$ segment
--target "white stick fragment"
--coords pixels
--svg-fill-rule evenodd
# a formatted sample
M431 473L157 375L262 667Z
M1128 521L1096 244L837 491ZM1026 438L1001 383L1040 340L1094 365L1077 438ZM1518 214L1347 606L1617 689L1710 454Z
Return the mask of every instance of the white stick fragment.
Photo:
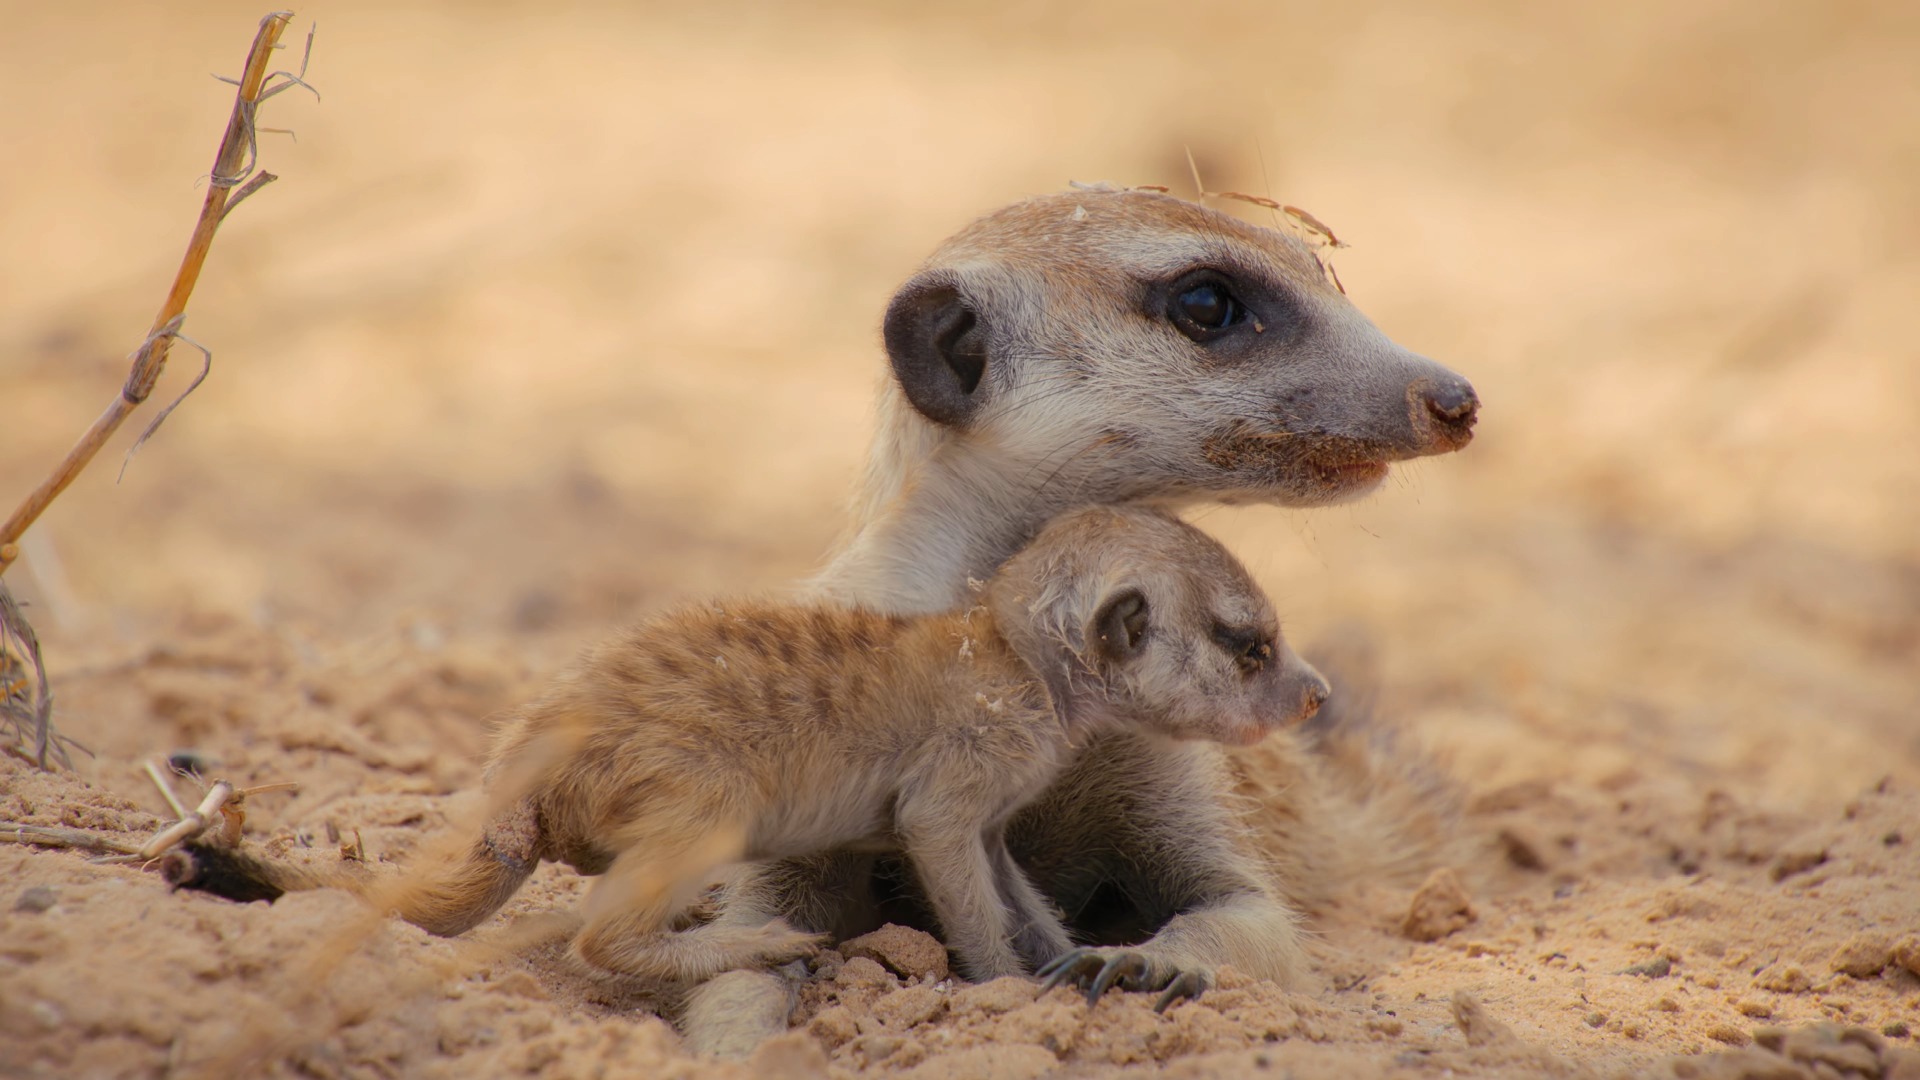
M177 819L187 818L188 812L154 761L150 760L144 764L144 770L168 804Z
M152 859L184 841L199 835L208 828L214 817L235 793L235 787L228 781L222 780L213 784L200 805L181 819L154 836L138 853L142 859Z

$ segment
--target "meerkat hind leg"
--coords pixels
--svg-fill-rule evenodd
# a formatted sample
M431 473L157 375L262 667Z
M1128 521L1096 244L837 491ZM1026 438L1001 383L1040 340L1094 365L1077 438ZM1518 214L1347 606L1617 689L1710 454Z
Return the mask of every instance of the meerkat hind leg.
M756 926L733 923L712 923L680 931L637 932L614 948L619 971L677 982L708 979L725 972L744 969L764 969L811 956L828 940L826 935L805 933L776 918Z
M692 977L674 968L702 954L710 956L732 949L749 952L788 943L782 934L797 935L791 928L773 928L772 934L752 934L752 928L729 925L693 946L671 947L670 920L689 907L717 868L741 856L745 830L732 823L704 828L678 815L673 821L641 822L622 831L620 850L605 874L593 884L583 908L584 926L574 940L573 951L589 964L617 973L668 980ZM727 970L725 965L705 972Z

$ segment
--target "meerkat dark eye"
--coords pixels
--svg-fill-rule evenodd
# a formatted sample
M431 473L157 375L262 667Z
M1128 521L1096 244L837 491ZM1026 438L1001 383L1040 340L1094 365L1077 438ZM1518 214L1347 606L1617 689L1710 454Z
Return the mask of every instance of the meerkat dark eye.
M1242 674L1249 677L1260 672L1273 660L1275 653L1273 641L1264 631L1254 628L1229 626L1216 623L1212 632L1212 639L1232 657L1237 668Z
M1270 643L1263 641L1251 646L1236 658L1236 665L1243 675L1251 676L1262 671L1273 658L1274 650Z
M1184 334L1195 341L1203 344L1234 326L1249 321L1249 311L1224 281L1210 272L1200 272L1177 281L1170 292L1168 319Z

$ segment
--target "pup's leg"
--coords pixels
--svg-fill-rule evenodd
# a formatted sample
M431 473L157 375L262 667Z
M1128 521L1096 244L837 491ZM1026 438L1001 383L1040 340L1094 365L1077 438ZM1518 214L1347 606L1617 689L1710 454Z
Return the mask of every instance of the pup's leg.
M985 843L993 867L995 884L1012 914L1011 943L1015 950L1031 969L1038 970L1073 948L1073 944L1052 905L1033 885L1011 856L1002 831L996 831Z
M995 867L984 843L982 823L953 813L951 799L926 798L902 803L897 821L905 848L951 947L958 955L965 975L978 983L1005 975L1024 975L1028 970L1009 941L1009 912L995 881Z

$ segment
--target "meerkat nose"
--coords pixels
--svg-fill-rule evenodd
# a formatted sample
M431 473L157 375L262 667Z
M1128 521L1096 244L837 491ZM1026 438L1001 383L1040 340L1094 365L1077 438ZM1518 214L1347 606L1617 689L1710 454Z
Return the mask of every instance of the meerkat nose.
M1445 440L1464 444L1471 436L1472 429L1476 421L1479 402L1471 384L1457 378L1439 382L1429 382L1421 388L1420 397L1429 417L1437 429L1436 434Z
M1301 722L1311 719L1330 698L1332 694L1332 688L1325 678L1315 674L1303 693L1301 716Z

